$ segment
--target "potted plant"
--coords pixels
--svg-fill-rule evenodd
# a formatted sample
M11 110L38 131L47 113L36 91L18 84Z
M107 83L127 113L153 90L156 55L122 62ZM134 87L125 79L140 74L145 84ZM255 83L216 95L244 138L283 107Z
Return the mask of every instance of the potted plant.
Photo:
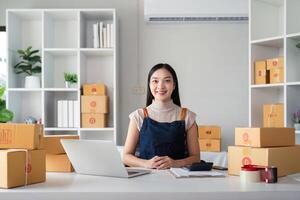
M73 87L72 88L76 87L77 79L77 74L73 73L64 73L65 85L66 89L67 88Z
M12 112L7 109L6 108L6 103L4 99L2 99L3 94L4 96L5 88L0 86L0 123L5 123L12 120L13 118L13 112Z
M24 50L20 49L17 51L19 55L19 56L22 60L17 64L14 67L15 73L18 74L24 73L29 75L25 77L25 88L40 88L40 77L36 76L33 75L41 73L41 67L40 63L41 63L41 56L36 54L40 51L38 50L32 50L31 46L28 47L28 48Z
M300 110L298 110L298 111L293 113L292 121L294 122L294 126L296 130L300 130Z

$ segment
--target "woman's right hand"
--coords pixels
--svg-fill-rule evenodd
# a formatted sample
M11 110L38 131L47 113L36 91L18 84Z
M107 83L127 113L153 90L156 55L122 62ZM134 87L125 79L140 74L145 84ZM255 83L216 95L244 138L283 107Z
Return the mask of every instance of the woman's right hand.
M146 168L153 169L157 167L156 165L158 165L156 163L162 158L158 156L154 156L153 158L145 161L145 166L144 167Z

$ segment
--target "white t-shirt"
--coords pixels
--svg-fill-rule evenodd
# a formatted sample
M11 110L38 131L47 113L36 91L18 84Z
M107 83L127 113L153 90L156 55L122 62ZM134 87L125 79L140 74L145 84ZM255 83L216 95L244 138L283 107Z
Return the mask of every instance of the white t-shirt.
M182 108L175 104L174 104L172 100L168 102L164 103L160 102L156 102L153 100L152 104L151 104L147 107L148 117L149 117L154 120L160 122L171 122L181 120L181 114ZM136 110L129 115L129 118L135 122L139 131L140 131L141 128L143 123L144 115L143 108L141 108ZM187 109L185 119L185 123L186 131L189 130L194 123L195 122L196 114L193 112Z

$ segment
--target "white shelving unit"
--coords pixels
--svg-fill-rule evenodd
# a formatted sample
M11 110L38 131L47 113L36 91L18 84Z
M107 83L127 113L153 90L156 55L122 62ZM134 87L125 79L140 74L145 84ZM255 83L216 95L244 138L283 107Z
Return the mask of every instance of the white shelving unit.
M117 141L117 102L118 96L117 71L116 11L114 9L7 9L8 61L7 100L8 104L8 108L14 112L14 122L23 122L25 117L30 116L40 119L45 126L45 134L68 134L79 135L84 139L103 139ZM76 100L80 101L81 91L81 85L85 83L103 83L107 85L109 100L108 128L57 128L57 100ZM41 88L33 89L24 88L24 75L15 75L13 67L19 60L17 50L26 48L29 46L38 49L42 58ZM105 24L109 23L113 25L113 48L93 48L93 24L101 21ZM76 88L65 88L64 81L64 72L78 73L78 84Z
M300 0L249 0L249 13L250 17L249 30L249 100L249 126L254 126L263 127L263 104L274 103L284 103L284 125L287 127L293 127L292 117L292 113L300 108L300 49L295 46L300 40L300 25L298 20L299 16L300 4ZM277 57L280 56L284 56L284 83L259 85L254 85L254 61ZM298 131L296 136L297 143L300 144L300 132Z

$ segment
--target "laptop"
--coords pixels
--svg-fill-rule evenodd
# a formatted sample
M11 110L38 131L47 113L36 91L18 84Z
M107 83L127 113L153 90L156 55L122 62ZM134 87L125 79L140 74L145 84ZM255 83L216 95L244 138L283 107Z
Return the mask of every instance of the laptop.
M127 168L123 165L120 154L117 149L116 145L112 141L94 140L81 140L61 139L61 142L74 168L76 173L90 175L97 175L114 177L129 178L138 176L146 174L150 174L151 170L145 169L137 169Z

